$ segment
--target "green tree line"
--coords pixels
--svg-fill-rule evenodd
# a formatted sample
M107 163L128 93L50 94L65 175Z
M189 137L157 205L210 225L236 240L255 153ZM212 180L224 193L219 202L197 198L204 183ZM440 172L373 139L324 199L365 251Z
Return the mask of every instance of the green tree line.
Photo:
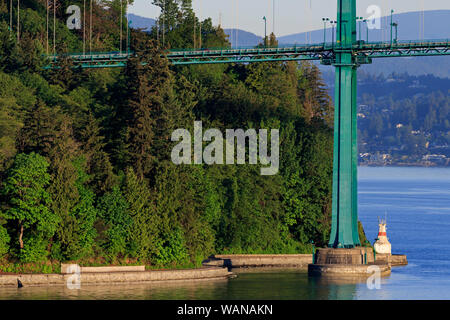
M82 69L75 67L69 58L61 58L53 70L44 70L46 48L44 3L40 1L23 1L20 41L9 27L9 3L2 2L0 13L0 248L1 260L19 263L34 263L44 261L77 261L83 263L140 263L165 267L196 264L213 253L310 253L312 240L316 245L325 245L330 230L332 158L332 105L317 67L307 63L274 63L182 66L172 67L164 56L165 48L192 47L201 40L203 47L226 47L230 45L222 29L212 25L211 19L201 20L193 13L191 1L155 0L154 4L163 8L158 26L148 33L132 29L131 48L136 54L123 69ZM204 128L261 128L280 129L280 171L276 176L261 176L258 165L174 165L169 157L172 148L171 133L178 128L192 129L194 120L202 120ZM57 53L77 50L83 45L80 31L66 31L64 17L58 16L57 27L68 41L57 40ZM103 25L96 33L95 45L107 50L118 50L116 26ZM96 19L118 14L118 1L93 2ZM275 36L267 40L274 44Z

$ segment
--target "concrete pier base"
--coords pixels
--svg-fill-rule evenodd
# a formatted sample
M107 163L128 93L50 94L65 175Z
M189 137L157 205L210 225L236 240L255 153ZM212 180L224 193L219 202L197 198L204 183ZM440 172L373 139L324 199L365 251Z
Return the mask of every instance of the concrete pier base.
M385 261L375 261L372 249L364 247L357 247L359 248L345 249L323 248L317 249L314 263L308 266L308 271L309 275L314 276L365 278L371 276L375 271L379 272L382 277L391 273L391 264Z
M308 274L311 276L323 276L327 277L360 279L369 277L375 273L375 272L379 272L380 276L386 276L391 273L391 269L390 265L386 264L378 264L373 263L365 265L354 265L336 264L324 265L310 264L308 267ZM374 268L376 265L377 269Z
M316 254L315 264L334 264L355 265L371 263L375 262L372 248L362 247L357 248L347 249L321 248L317 249Z

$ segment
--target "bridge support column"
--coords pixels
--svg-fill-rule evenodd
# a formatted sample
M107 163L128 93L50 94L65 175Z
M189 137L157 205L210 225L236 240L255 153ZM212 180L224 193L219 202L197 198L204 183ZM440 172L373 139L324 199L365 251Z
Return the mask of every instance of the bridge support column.
M356 41L356 0L338 0L337 44L341 47L336 52L335 112L333 177L332 222L331 234L328 246L332 248L352 248L360 245L358 232L357 191L357 105L357 64L352 53L352 46Z

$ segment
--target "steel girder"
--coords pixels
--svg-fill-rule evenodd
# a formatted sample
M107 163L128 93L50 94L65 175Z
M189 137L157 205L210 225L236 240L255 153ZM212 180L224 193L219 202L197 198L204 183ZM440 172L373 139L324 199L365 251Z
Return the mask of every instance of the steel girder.
M221 49L207 50L170 50L164 53L168 60L174 65L210 64L225 63L240 63L263 62L286 61L319 60L324 64L330 65L336 63L336 55L343 53L353 53L359 63L370 63L370 59L377 58L450 55L450 41L426 41L425 42L387 43L366 43L346 46L342 45L332 44L305 46L294 46L274 48ZM97 68L124 67L129 57L135 53L105 52L96 52L92 53L76 53L68 55L75 63L83 68ZM49 63L45 68L53 68L59 57L54 55L48 55Z

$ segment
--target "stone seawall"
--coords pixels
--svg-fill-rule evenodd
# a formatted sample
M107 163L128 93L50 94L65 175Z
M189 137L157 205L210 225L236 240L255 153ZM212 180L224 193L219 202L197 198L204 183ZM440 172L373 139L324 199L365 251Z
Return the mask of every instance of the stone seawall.
M307 270L308 264L312 263L312 254L254 254L256 255L248 254L239 254L235 255L215 255L203 262L203 265L208 266L224 266L230 268L262 267L294 267Z
M407 258L406 255L394 254L377 254L376 259L377 257L377 261L383 261L390 264L392 266L404 266L408 264Z
M83 273L95 273L116 272L137 272L141 271L142 272L146 270L144 265L140 265L142 266L115 266L93 267L80 267L80 272ZM62 262L61 267L61 273L64 274L68 273L71 274L75 271L74 270L70 270L70 267L74 265L70 264L63 264Z
M229 277L233 274L225 268L212 268L189 269L179 270L161 270L118 272L97 272L91 273L85 272L80 274L81 280L81 285L95 285L121 283L142 283L159 281L202 280L224 279ZM17 286L19 279L24 286L31 285L65 285L76 276L73 274L17 274L15 275L0 275L0 286Z
M408 265L407 257L406 255L394 254L391 257L391 265L394 266L403 266Z

